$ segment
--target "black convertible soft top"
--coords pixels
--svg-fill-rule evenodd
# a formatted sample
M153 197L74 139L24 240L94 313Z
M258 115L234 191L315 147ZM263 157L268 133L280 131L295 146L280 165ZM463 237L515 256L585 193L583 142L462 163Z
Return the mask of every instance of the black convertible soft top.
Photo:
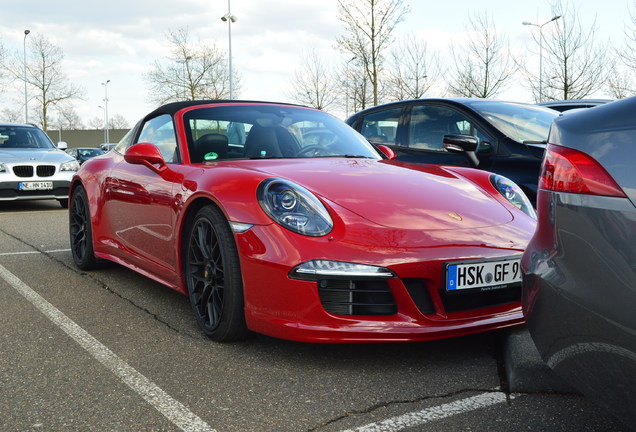
M200 105L213 104L217 104L221 103L226 104L268 104L277 105L300 106L296 104L291 103L264 101L240 100L189 100L187 101L181 101L168 103L157 108L146 116L145 119L152 118L162 114L174 115L178 111L184 108Z

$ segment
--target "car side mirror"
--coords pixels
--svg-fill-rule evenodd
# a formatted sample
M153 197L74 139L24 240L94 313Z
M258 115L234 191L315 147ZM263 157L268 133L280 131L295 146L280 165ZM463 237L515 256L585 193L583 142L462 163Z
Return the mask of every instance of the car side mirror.
M167 166L163 157L159 149L154 144L148 143L139 143L133 145L127 149L124 155L124 158L128 163L145 165L153 171L159 174L167 169Z
M59 141L57 144L57 148L61 150L67 150L68 146L68 144L67 143L63 141Z
M476 155L476 151L479 144L479 139L471 135L455 134L448 135L444 135L443 140L443 145L446 150L452 153L464 153L468 159L470 164L474 167L478 166L480 162Z
M385 145L376 145L377 149L385 156L390 160L394 160L398 157L395 151L389 147Z

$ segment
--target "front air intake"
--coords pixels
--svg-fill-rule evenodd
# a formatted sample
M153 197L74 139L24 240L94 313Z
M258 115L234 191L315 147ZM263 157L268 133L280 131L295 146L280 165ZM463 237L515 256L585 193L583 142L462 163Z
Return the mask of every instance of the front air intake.
M318 281L318 289L321 302L325 310L330 313L336 315L359 316L382 316L393 315L397 313L397 306L388 284L386 280L353 280L331 279L323 279Z

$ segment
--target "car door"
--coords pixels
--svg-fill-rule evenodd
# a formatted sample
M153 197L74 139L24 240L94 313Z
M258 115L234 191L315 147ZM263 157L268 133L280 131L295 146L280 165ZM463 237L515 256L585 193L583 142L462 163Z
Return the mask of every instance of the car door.
M161 275L170 280L176 269L175 233L173 229L178 205L175 195L180 189L175 181L175 173L171 168L158 173L143 165L129 163L122 157L111 171L107 180L107 201L105 211L110 223L114 241L141 267L150 269L153 273ZM141 131L137 139L130 144L145 142L152 143L159 148L167 165L178 166L180 162L172 117L166 114L145 121L141 127Z
M408 111L408 119L405 123L404 133L405 137L404 141L405 145L400 148L402 156L398 155L398 159L411 162L420 162L461 166L471 166L465 154L452 153L446 150L443 145L444 135L468 135L476 137L479 142L478 153L481 168L488 164L487 160L489 155L493 153L496 144L495 139L479 126L475 120L465 113L454 107L440 104L413 104Z
M416 102L410 103L395 104L368 112L361 119L357 120L354 126L371 144L383 144L389 146L396 152L398 160L406 162L442 164L464 166L471 166L466 155L448 152L443 145L443 136L451 134L463 134L477 137L479 141L478 155L480 160L480 168L490 165L489 156L495 153L496 145L495 139L470 116L456 108L441 104Z

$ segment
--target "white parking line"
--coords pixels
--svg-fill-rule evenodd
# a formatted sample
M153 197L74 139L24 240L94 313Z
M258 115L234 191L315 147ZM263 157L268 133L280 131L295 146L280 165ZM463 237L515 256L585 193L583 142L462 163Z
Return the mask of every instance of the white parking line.
M34 251L14 252L10 252L0 253L0 256L4 256L23 255L31 254L48 253L71 252L70 251L72 250L70 249L59 249L55 250L51 250L42 252L40 251Z
M120 358L82 328L47 301L0 264L0 276L10 285L30 302L57 326L73 339L92 356L118 377L152 406L183 431L190 432L216 432L207 423L190 411L182 404L171 397L159 387Z
M396 432L404 429L410 427L420 426L427 423L482 408L501 403L506 402L506 394L501 392L487 392L475 396L432 407L419 411L398 416L379 422L370 424L354 429L347 430L341 432ZM516 396L510 395L511 400Z

